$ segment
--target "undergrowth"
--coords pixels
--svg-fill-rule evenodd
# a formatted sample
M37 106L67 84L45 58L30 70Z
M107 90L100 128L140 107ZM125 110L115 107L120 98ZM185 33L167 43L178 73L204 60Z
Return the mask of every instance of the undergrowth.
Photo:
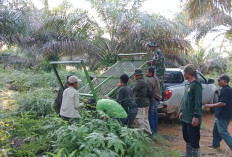
M5 156L16 156L20 157L29 156L39 156L47 157L51 156L56 157L74 157L78 156L85 157L149 157L175 156L176 153L172 151L164 152L161 146L165 144L165 140L158 136L154 138L155 142L142 130L138 129L132 129L122 126L117 120L109 118L106 114L99 114L94 111L94 106L86 101L80 112L81 118L77 121L71 124L59 117L55 112L52 106L54 101L56 92L53 87L57 87L57 82L54 73L38 72L36 73L28 71L21 72L9 69L5 72L0 72L0 81L5 82L0 85L2 90L6 87L6 83L14 87L15 89L21 91L14 96L16 108L16 112L7 113L0 108L0 113L1 117L0 122L0 157ZM64 81L69 72L61 69L61 77ZM82 72L78 71L78 77L82 79L84 84L85 84Z
M53 71L49 73L42 71L31 71L27 70L19 71L11 69L6 69L8 70L4 71L0 67L0 88L4 88L7 84L11 89L19 91L25 91L37 88L38 88L59 87L57 79ZM62 81L65 82L68 75L73 75L77 76L83 81L79 83L79 87L81 87L87 83L84 72L78 69L73 71L68 71L64 69L59 69L58 72Z

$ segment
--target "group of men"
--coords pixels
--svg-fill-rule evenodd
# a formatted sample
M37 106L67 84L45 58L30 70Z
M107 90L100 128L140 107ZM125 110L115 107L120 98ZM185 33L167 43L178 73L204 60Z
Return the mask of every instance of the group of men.
M153 41L148 45L152 52L153 56L151 60L146 63L150 66L146 70L146 75L147 79L145 82L144 74L141 68L135 69L134 74L134 82L129 87L128 82L129 78L127 74L122 74L120 77L120 81L118 85L120 88L118 93L118 97L116 101L122 106L127 113L128 117L124 119L119 119L124 125L128 125L128 127L131 127L133 123L138 127L143 129L150 135L157 133L158 127L158 118L157 107L159 102L162 98L162 93L164 88L163 83L165 68L165 63L164 56L157 43L157 42ZM104 96L104 98L109 98L108 96Z
M158 120L157 107L158 103L161 99L160 81L159 80L155 75L154 77L154 68L150 67L146 69L146 76L148 77L147 81L144 80L143 75L143 71L140 69L135 69L134 76L135 81L132 85L132 88L127 84L129 79L128 75L124 74L120 76L120 82L118 86L120 87L118 95L117 101L124 109L127 113L128 117L122 120L121 120L124 125L128 125L130 128L135 120L135 125L136 125L140 128L142 128L148 133L151 135L156 133L158 128Z
M146 70L146 74L147 80L145 81L142 69L135 69L134 76L135 80L131 86L128 85L129 78L127 74L122 74L120 77L120 81L118 85L120 87L116 101L122 106L129 117L119 120L130 128L134 124L143 129L151 135L156 133L158 129L158 119L157 106L162 98L162 93L164 90L164 84L163 86L164 79L165 65L164 56L157 43L154 41L148 45L153 53L153 58L147 62L149 66ZM188 81L185 86L185 92L182 107L179 118L182 122L182 127L183 137L186 143L186 152L182 157L189 157L193 156L196 157L200 156L199 150L200 146L199 144L200 138L200 128L202 120L202 86L197 80L197 71L195 65L187 65L184 69L184 78ZM229 122L232 117L232 90L229 84L230 79L227 75L223 75L218 78L218 84L222 89L219 96L219 102L215 104L207 104L203 106L206 108L215 108L215 122L213 130L213 140L211 148L216 148L220 147L220 143L223 139L232 151L232 138L228 131ZM66 86L64 92L60 89L55 104L57 113L64 119L75 119L80 118L77 108L83 105L79 101L79 95L77 89L78 82L81 81L75 76L68 76ZM104 98L108 98L106 95Z
M157 43L154 41L148 44L153 53L153 59L147 62L151 67L147 68L146 75L148 77L147 81L144 80L143 75L143 71L140 69L136 69L134 74L135 82L132 89L127 85L129 78L126 74L121 75L120 80L119 86L120 88L117 100L118 103L120 103L127 113L129 117L121 120L123 124L127 124L130 128L134 120L138 123L136 123L140 128L144 128L149 134L153 134L157 132L158 124L158 120L157 107L158 103L161 99L161 95L163 86L163 79L165 68L164 56ZM67 120L80 118L77 108L83 105L79 101L79 95L77 89L78 82L81 81L75 76L67 76L67 82L65 85L65 90L60 89L57 97L55 101L55 110L63 119ZM104 98L108 98L106 95Z
M181 157L199 157L200 153L199 149L200 147L199 143L200 139L200 128L202 120L202 88L201 84L197 80L197 73L195 65L187 65L184 70L184 78L188 81L185 87L184 102L183 100L182 108L180 113L179 118L182 122L182 127L183 137L186 143L186 153ZM219 102L215 104L205 104L203 108L215 108L215 121L213 131L213 139L212 144L209 148L220 148L220 143L223 139L232 151L232 138L228 131L229 120L230 121L232 117L232 89L229 85L230 78L226 75L223 75L218 78L218 85L222 88L219 97Z

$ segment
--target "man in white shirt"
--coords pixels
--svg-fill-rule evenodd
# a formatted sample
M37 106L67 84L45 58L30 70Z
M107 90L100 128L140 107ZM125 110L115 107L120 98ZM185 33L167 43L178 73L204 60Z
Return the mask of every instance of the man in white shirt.
M70 76L68 80L68 83L69 87L65 89L63 93L63 98L60 113L61 117L66 120L75 119L76 119L80 118L80 114L79 114L77 109L83 105L83 103L80 103L79 100L79 92L77 90L78 82L82 81L75 76Z

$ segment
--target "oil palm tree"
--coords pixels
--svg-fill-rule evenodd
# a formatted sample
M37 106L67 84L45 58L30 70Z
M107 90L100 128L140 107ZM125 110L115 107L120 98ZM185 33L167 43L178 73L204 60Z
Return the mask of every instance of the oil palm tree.
M0 41L9 44L16 45L24 50L24 52L28 51L32 52L36 54L42 54L49 59L58 59L61 55L65 54L66 55L74 53L83 53L88 52L89 48L89 44L83 41L90 37L91 37L94 32L96 27L95 23L88 17L87 13L81 10L75 10L70 13L70 5L67 1L63 1L63 3L55 9L51 10L45 9L39 10L29 1L26 0L22 1L5 2L4 7L0 11Z
M102 21L104 22L105 26L102 30L109 35L109 39L107 39L100 37L96 44L102 50L101 52L106 59L110 58L110 62L115 62L117 57L117 53L124 53L141 52L148 51L147 43L153 40L156 40L162 48L167 56L172 56L172 60L174 55L176 59L180 54L187 53L189 48L191 47L189 42L184 39L190 32L187 26L177 20L173 21L167 19L162 16L154 14L151 15L140 12L139 9L144 1L138 0L113 0L115 1L107 0L101 1L93 0L89 0L97 11Z
M191 22L192 26L196 29L197 33L196 39L199 39L203 37L209 32L214 31L218 31L217 27L220 26L225 26L230 29L229 30L224 32L226 34L231 31L232 23L231 11L232 7L232 1L230 0L186 0L185 7L188 14L189 21Z

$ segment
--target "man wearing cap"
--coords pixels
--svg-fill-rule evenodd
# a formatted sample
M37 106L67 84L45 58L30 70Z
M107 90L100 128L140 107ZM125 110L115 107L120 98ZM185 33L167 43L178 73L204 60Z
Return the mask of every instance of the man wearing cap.
M75 76L70 76L68 80L68 84L69 86L68 88L64 90L63 94L63 98L60 113L61 117L66 120L75 119L81 118L80 117L80 116L77 109L83 105L83 104L79 102L79 92L77 90L78 82L82 81L80 80Z
M184 67L184 77L188 82L185 86L185 90L182 107L179 117L179 118L182 122L182 127L183 137L186 143L186 154L181 157L189 157L191 156L196 157L200 156L199 146L200 136L200 128L202 113L202 87L200 83L196 80L196 76L197 72L196 71L196 66L190 64Z
M161 89L163 93L164 89L164 85L163 87L164 78L164 74L166 69L165 64L165 60L163 52L161 51L156 41L154 41L149 44L148 45L152 52L153 52L153 56L152 60L148 61L147 63L153 67L155 71L155 75L160 79L161 83Z
M58 91L58 93L54 103L54 107L57 114L60 114L60 110L62 102L63 95L63 91L64 91L61 87ZM68 78L73 75L68 75L67 78L67 80L64 86L64 89L68 88Z
M220 143L222 140L223 139L232 151L232 138L228 131L229 120L230 121L232 117L232 90L230 86L228 84L230 80L229 76L225 75L223 75L218 78L218 84L221 88L222 87L219 97L219 102L215 104L208 104L204 105L204 108L215 108L215 121L213 131L213 137L212 146L210 146L208 147L214 148L218 148L220 147Z
M135 71L134 75L135 81L133 85L133 91L135 98L136 103L138 108L138 112L136 117L135 120L139 127L145 129L145 131L149 133L150 134L152 134L149 123L148 118L148 114L149 100L147 96L148 92L148 86L144 79L143 78L143 71L140 69L135 69Z

